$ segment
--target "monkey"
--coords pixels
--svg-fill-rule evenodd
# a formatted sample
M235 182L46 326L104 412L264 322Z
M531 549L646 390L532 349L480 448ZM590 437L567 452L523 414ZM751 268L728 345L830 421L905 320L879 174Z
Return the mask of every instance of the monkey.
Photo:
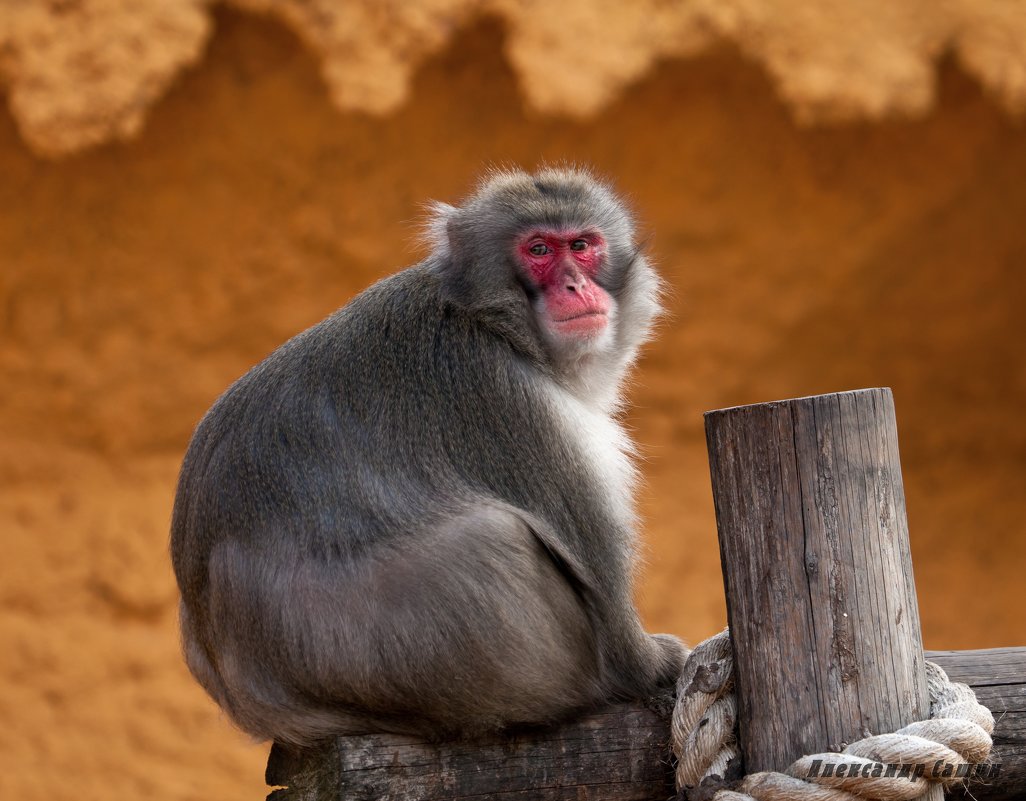
M661 281L636 241L634 217L612 188L582 167L543 167L532 174L519 169L491 171L460 205L435 204L426 231L432 251L423 261L374 284L317 325L293 337L234 383L199 421L183 461L173 508L170 549L181 596L180 622L186 662L194 677L240 728L257 738L304 746L341 733L394 732L440 739L552 724L608 703L646 697L676 681L687 651L675 636L645 633L631 595L637 555L632 443L619 421L625 379L660 310Z

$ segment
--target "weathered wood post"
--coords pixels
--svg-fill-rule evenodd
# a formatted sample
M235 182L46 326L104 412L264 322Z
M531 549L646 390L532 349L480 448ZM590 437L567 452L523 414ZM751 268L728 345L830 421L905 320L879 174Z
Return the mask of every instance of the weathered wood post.
M892 397L889 389L871 389L718 410L706 414L706 431L734 657L741 747L747 771L782 770L804 754L838 750L865 736L893 731L930 715L918 611L914 585Z

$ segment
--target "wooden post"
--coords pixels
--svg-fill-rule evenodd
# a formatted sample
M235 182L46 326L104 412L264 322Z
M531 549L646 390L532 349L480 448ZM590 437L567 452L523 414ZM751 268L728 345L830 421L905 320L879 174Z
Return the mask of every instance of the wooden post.
M914 586L892 398L888 389L869 389L714 411L705 418L729 621L734 648L741 746L747 771L782 770L802 755L840 748L864 736L889 732L929 715L918 609Z

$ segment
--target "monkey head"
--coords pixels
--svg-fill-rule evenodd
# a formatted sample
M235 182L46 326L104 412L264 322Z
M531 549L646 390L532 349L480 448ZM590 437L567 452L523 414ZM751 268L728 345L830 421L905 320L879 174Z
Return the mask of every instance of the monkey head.
M560 354L581 354L607 347L611 341L616 307L609 293L597 280L607 254L606 242L601 232L595 229L557 228L540 225L524 232L515 248L516 269L526 286L528 296L534 298L535 317L541 333L551 350Z
M571 385L582 383L590 395L614 404L620 379L644 341L659 310L660 281L636 244L633 218L622 200L606 185L584 170L576 168L545 168L533 174L518 170L493 172L484 177L476 192L460 205L435 204L429 230L434 250L431 258L442 277L450 300Z

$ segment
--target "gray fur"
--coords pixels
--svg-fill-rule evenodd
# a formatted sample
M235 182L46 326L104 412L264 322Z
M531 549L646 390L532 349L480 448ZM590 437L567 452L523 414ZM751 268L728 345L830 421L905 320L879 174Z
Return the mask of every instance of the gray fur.
M461 207L439 206L430 229L436 249L425 261L374 285L327 319L289 341L229 388L199 424L182 467L172 522L171 551L182 596L181 619L186 659L195 677L241 728L259 737L303 745L335 733L380 730L446 736L550 722L606 701L644 696L676 679L684 652L676 638L644 634L630 596L634 538L628 441L613 418L621 382L657 311L658 279L636 247L631 219L612 192L583 171L548 169L533 175L515 171L492 174ZM599 227L609 243L608 258L597 279L617 304L611 345L596 354L559 353L539 335L531 293L514 268L511 244L516 233L537 222Z

